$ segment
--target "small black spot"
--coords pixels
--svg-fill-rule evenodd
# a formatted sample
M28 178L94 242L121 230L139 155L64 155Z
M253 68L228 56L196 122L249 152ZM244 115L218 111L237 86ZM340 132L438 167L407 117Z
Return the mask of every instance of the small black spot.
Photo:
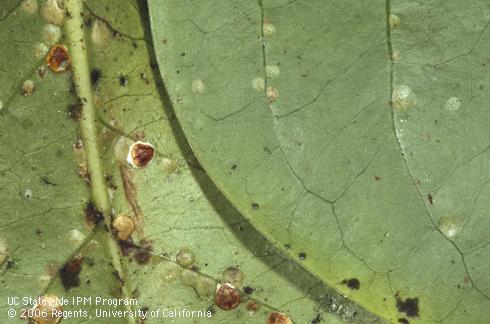
M179 55L183 57L187 54L184 52L183 52Z
M199 268L197 265L192 265L189 269L195 272L199 272L200 269Z
M119 78L119 85L125 87L128 85L128 80L126 76L124 75L120 75Z
M258 203L254 202L251 204L251 208L254 210L258 210L259 208L259 207Z
M46 176L42 176L41 179L44 184L48 186L56 186L57 184L49 180L50 179Z
M41 229L36 229L36 235L41 235L43 233Z
M141 265L148 263L151 257L151 253L152 249L150 245L144 244L139 246L129 241L118 240L118 243L121 249L121 251L124 256L128 256L132 254L137 263Z
M399 318L398 321L400 323L409 324L409 321L405 318Z
M287 250L291 249L291 245L290 244L286 244L285 243L284 248Z
M252 294L254 291L254 289L252 287L248 286L247 286L243 288L244 293L248 295Z
M272 152L266 145L264 148L263 146L263 151L269 154L272 154Z
M231 168L232 170L236 170L237 166L236 164L233 164Z
M118 243L120 247L121 251L124 256L129 256L134 250L137 246L133 243L129 241L126 241L118 240Z
M429 192L427 195L428 200L431 205L433 204L433 197Z
M305 252L300 252L298 255L299 259L301 260L305 260L307 256Z
M317 314L315 318L311 321L311 324L319 324L322 320L321 314Z
M82 114L83 104L79 101L76 102L68 106L68 113L70 117L71 118L75 121L78 122L80 119Z
M117 185L116 184L115 186L114 179L111 175L107 175L105 179L107 185L110 189L115 190L117 189Z
M138 247L138 248L134 250L134 257L137 263L141 265L146 264L148 263L151 257L151 252L149 248L145 247Z
M398 293L395 296L397 301L396 302L396 308L397 308L399 312L403 312L404 313L409 317L418 317L419 315L418 297L412 298L407 298L404 300L402 300Z
M359 290L360 288L360 281L356 278L349 278L351 279L346 279L341 282L346 285L351 289L354 290Z
M376 174L374 177L374 180L378 181L382 179L378 176Z
M93 68L90 75L92 87L93 86L95 89L98 85L98 83L102 75L101 70L97 68Z
M83 19L83 23L85 27L91 27L93 22L93 20L91 16L84 16Z
M6 269L9 270L15 267L15 260L13 259L9 259L8 261L7 259L6 265Z
M103 213L97 210L96 205L91 202L89 202L86 207L85 212L86 218L89 223L92 224L96 225L97 224L104 218Z
M80 283L79 275L81 271L81 261L76 258L66 263L60 270L59 273L61 282L65 290L68 290L73 287L78 287Z

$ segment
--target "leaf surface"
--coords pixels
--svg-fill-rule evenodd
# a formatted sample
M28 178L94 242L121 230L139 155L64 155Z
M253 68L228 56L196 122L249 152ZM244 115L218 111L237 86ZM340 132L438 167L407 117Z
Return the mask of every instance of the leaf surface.
M489 110L488 32L490 7L487 1L475 1L470 5L456 1L267 1L231 1L196 2L188 1L149 1L153 37L160 68L172 102L188 139L204 168L222 191L256 228L283 250L322 280L389 321L406 320L418 322L480 323L489 317L490 301L488 220L489 200ZM345 283L357 278L361 288L353 291Z

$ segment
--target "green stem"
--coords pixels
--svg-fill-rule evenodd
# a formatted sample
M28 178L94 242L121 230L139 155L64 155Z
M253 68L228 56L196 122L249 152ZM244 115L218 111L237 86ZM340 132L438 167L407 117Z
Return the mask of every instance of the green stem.
M104 215L104 222L107 229L111 228L111 205L105 179L104 173L103 158L99 149L97 137L98 133L97 126L98 121L92 97L90 75L86 49L87 44L84 33L82 16L83 8L83 0L65 0L65 8L72 16L65 21L64 30L67 37L71 63L72 75L78 97L79 97L83 106L80 122L81 135L86 153L87 165L91 181L91 194L93 202L98 210L102 211ZM107 233L105 243L109 258L111 263L124 283L122 289L124 297L131 298L130 290L127 281L124 280L122 258L120 250L112 235L110 230ZM135 318L127 318L128 323L135 323ZM131 310L129 305L126 310Z

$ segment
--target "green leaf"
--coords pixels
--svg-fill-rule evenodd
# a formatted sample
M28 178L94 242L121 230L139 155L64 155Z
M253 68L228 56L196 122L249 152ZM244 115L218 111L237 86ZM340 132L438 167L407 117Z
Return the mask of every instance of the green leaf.
M226 322L249 323L264 322L272 311L281 311L300 324L319 317L331 323L344 321L380 322L375 318L337 294L283 255L260 235L230 204L213 185L187 145L161 85L148 32L145 2L80 1L66 0L63 10L58 10L56 1L19 1L3 1L0 7L0 40L2 44L0 79L0 194L3 208L0 220L0 322L17 322L23 309L30 309L32 305L7 305L7 297L34 298L41 295L51 295L68 299L64 322L121 323L121 314L101 318L96 311L163 310L185 309L203 312L212 306L215 312L209 322ZM225 311L213 306L216 284L225 280L223 273L230 267L238 268L244 275L243 282L234 283L242 292L242 302L235 310ZM134 169L126 163L128 146L138 139L150 143L156 148L156 157L146 168ZM47 68L44 57L48 42L66 45L70 52L71 70L55 74ZM125 243L122 253L111 229L111 219L122 215L130 216L136 224L131 244ZM136 298L137 305L116 307L96 304L96 296L111 302L114 298ZM176 257L180 251L190 251L196 259L191 270L181 267ZM144 323L183 322L202 323L202 318L187 319L152 317ZM94 217L97 209L105 214L105 220L96 225L87 220L87 206ZM65 21L61 27L47 26L46 19L53 22ZM22 88L26 80L32 81L35 90ZM7 313L10 308L17 312L11 319ZM52 40L59 30L62 39ZM140 320L127 316L128 323ZM71 298L86 297L77 303Z
M161 72L183 129L200 162L220 189L255 227L284 251L323 281L375 313L391 321L483 323L490 315L489 239L489 122L490 76L488 65L490 8L487 1L462 2L410 1L230 1L195 2L181 1L150 1L153 39ZM349 289L349 279L357 279L361 285L358 290Z

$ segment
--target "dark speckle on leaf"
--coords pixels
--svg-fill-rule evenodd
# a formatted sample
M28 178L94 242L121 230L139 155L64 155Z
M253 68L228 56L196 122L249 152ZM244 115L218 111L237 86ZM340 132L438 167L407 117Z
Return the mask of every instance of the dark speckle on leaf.
M129 241L124 241L118 240L118 243L120 247L121 251L124 256L129 256L137 246L133 243Z
M75 121L77 122L80 120L82 113L83 106L81 102L79 101L77 101L69 106L68 109L68 113L71 118Z
M258 203L254 202L251 204L251 208L254 210L258 210L259 208L259 207Z
M243 288L244 293L248 295L252 294L254 290L252 287L248 286L247 286Z
M427 195L428 200L431 205L433 204L433 197L429 192Z
M120 75L119 78L119 85L122 86L126 87L128 84L128 80L126 76L124 75Z
M6 265L6 269L9 270L15 267L15 260L11 259L9 259L8 261L7 259Z
M141 265L146 264L148 263L151 257L151 250L145 247L138 247L134 252L134 257L137 263Z
M42 176L41 179L43 183L44 184L48 186L57 186L57 184L53 182L46 176Z
M99 81L102 75L101 70L97 68L93 68L91 71L90 77L91 79L91 83L93 87L97 87Z
M341 282L346 285L351 289L354 290L356 290L360 289L360 281L356 278L349 278L351 279L346 279Z
M299 259L301 260L305 260L307 256L305 252L300 252L298 255Z
M408 324L409 324L409 321L405 318L399 318L398 321L399 323Z
M322 320L321 314L317 314L315 318L311 321L311 324L319 324Z
M96 205L91 202L89 202L86 207L85 212L86 217L87 221L91 224L98 224L103 218L103 213L97 210Z
M396 308L397 308L399 312L405 313L408 317L418 317L419 315L419 308L418 303L419 301L417 297L413 298L407 298L403 300L398 293L395 295L396 299Z
M81 270L81 260L76 258L66 263L60 270L59 273L61 282L65 290L68 290L73 287L78 287L80 283L79 275Z
M119 240L118 242L121 249L121 251L124 256L128 256L132 254L136 262L141 265L146 264L150 261L152 253L152 247L146 243L139 246L129 241L123 241Z
M91 27L93 22L93 20L91 16L85 16L83 20L85 28L86 27Z

